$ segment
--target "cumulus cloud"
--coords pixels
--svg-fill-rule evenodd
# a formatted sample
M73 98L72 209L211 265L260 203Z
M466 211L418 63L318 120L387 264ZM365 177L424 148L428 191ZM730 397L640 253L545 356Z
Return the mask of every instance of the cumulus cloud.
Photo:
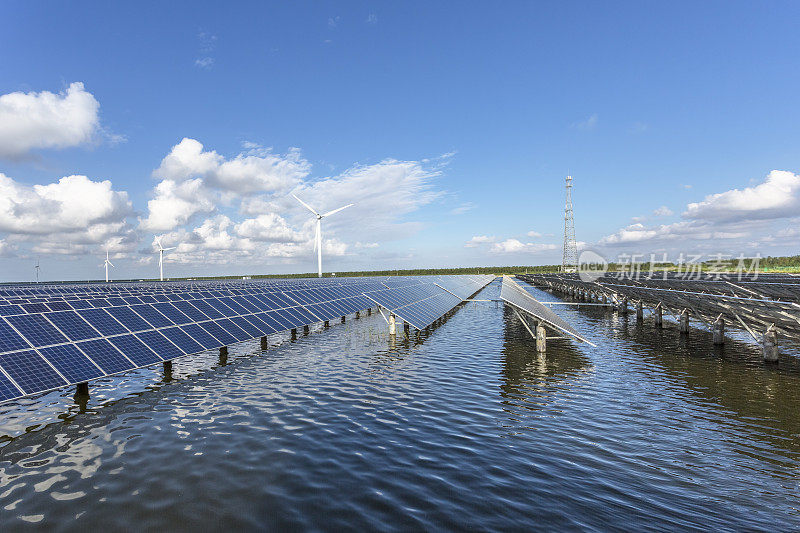
M741 220L776 219L800 214L800 176L788 171L773 170L766 178L764 182L756 186L742 189L734 189L720 193L707 196L703 201L689 204L683 216L687 218L722 221Z
M533 238L537 238L542 237L542 234L536 231L532 230L527 233L527 236Z
M490 249L491 253L500 254L521 253L519 252L536 253L558 249L557 245L540 243L525 243L513 238L511 238L504 241L494 243Z
M492 236L482 235L473 236L470 240L466 242L464 246L469 248L476 247L482 244L492 243L496 241L496 237Z
M653 211L653 215L658 216L664 217L667 216L671 216L674 214L672 210L665 206L661 206Z
M126 192L114 190L110 181L93 181L85 176L76 175L64 177L53 183L31 186L19 183L0 172L0 233L6 234L6 254L14 247L11 243L31 245L34 251L42 253L71 254L86 253L98 244L114 245L118 249L130 249L135 246L135 237L127 218L133 215L133 208Z
M251 143L245 146L246 150L229 160L212 150L208 152L198 140L183 138L163 159L152 175L162 181L155 187L153 198L148 202L148 215L140 221L142 229L153 231L170 231L191 221L195 215L213 213L219 204L231 202L235 198L254 193L266 193L285 192L302 180L310 170L310 165L301 155L299 150L293 149L283 156L273 154L270 150Z
M75 82L58 94L46 91L25 93L17 92L0 95L0 157L15 159L26 157L33 150L45 148L63 148L76 146L91 142L100 129L99 112L99 103L92 94L85 90L83 83Z

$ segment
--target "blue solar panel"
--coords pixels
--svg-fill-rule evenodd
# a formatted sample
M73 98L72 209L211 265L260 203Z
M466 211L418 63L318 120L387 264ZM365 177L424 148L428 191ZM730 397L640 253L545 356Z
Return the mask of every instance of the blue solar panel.
M133 306L130 308L142 317L155 328L159 328L174 325L172 321L159 312L151 304L142 304L144 305Z
M173 344L158 331L148 331L137 334L137 337L141 340L161 357L166 360L173 359L185 354L180 349Z
M109 336L128 333L128 330L103 309L82 309L76 312L88 322L104 336Z
M27 313L42 313L50 311L49 307L43 303L32 303L28 304L23 304L22 306Z
M109 339L111 343L119 349L126 356L138 366L146 366L154 363L161 362L162 359L153 351L149 349L146 345L133 335L124 335Z
M161 330L160 331L165 337L187 354L192 354L202 352L204 348L178 327L174 327Z
M217 340L210 334L197 324L189 324L181 327L183 330L206 349L210 349L220 347L224 344Z
M173 305L178 308L181 312L187 316L194 322L199 322L204 321L210 319L206 315L191 303L188 301L181 301L179 302L174 302Z
M126 358L114 347L106 339L97 339L76 344L85 354L107 374L113 374L134 368L134 364Z
M22 396L24 393L15 387L11 381L0 371L0 401L4 401Z
M29 344L18 334L11 328L11 326L2 320L0 320L0 352L4 352L24 349L26 348L30 348Z
M221 342L223 346L226 346L237 342L237 339L228 333L215 322L205 322L200 324L206 331L212 335Z
M190 302L201 311L209 318L214 319L223 317L222 313L217 310L212 306L205 300L194 300Z
M37 347L45 346L64 343L69 341L57 329L40 314L32 315L18 315L5 318L32 346Z
M100 337L101 335L87 322L74 311L62 311L60 312L48 313L44 315L61 331L72 341L77 341Z
M112 307L105 310L109 313L126 327L130 332L135 332L153 329L154 325L151 325L138 314L133 311L134 307ZM134 306L138 308L142 306Z
M47 303L51 310L56 311L70 310L73 308L67 302L61 301L55 301L53 302Z
M43 357L49 361L68 381L74 383L87 381L104 375L102 371L92 364L90 360L73 345L67 344L40 349L39 351Z
M235 315L228 315L233 316L239 315L248 314L252 311L249 310L234 298L221 298L220 300L223 304L231 309L235 312Z
M243 317L235 317L230 320L233 322L248 334L250 338L255 338L261 336L261 330L252 324L247 320Z
M12 305L0 305L0 316L7 316L21 314L25 312L23 308L19 305L14 304Z
M239 327L233 322L229 319L219 319L215 322L227 332L236 338L237 341L242 341L247 340L252 338L247 332L243 330Z
M180 311L171 303L161 303L152 305L156 310L165 316L175 324L187 324L194 321Z
M258 328L261 336L266 335L275 331L272 327L267 324L260 316L256 315L248 315L246 318L248 322L249 322Z
M206 302L224 316L227 317L237 316L239 313L236 312L219 300L215 299L203 300Z
M67 384L39 354L32 350L20 352L8 353L0 355L0 365L5 371L22 389L26 395L59 387Z

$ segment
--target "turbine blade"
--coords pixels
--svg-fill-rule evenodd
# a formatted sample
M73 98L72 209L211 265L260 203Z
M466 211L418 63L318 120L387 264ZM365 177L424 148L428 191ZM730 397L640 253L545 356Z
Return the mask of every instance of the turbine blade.
M323 217L327 217L338 212L343 210L354 205L352 203L334 210L322 215Z
M166 251L173 250L177 248L178 247L168 247L170 248L165 248L162 250Z
M111 267L115 267L115 265L109 261L108 263Z
M314 209L304 202L297 197L296 195L292 194L293 197L310 211L316 216L320 216L319 215Z

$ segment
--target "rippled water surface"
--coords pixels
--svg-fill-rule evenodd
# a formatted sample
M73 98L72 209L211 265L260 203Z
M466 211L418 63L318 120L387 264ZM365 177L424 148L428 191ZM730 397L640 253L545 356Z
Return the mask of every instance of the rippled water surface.
M623 530L676 529L795 530L800 528L800 368L791 349L784 349L779 365L764 365L754 344L730 338L723 350L712 346L710 334L700 329L682 337L671 322L661 331L601 307L557 309L599 347L560 340L549 341L547 356L537 355L527 332L512 313L496 302L469 302L429 333L391 343L381 316L364 317L292 340L276 337L266 353L253 343L236 347L223 367L212 353L177 362L172 379L165 379L159 367L92 384L89 405L76 405L68 390L0 407L0 487L0 529L84 530L88 527L185 530L208 529L550 529ZM500 286L492 283L478 298L498 298ZM543 301L557 298L541 292Z

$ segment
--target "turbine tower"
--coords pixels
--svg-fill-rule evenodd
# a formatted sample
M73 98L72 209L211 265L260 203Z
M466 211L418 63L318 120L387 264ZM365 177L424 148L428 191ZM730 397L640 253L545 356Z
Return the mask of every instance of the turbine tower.
M37 283L39 283L39 279L40 269L39 259L38 258L35 267L36 284Z
M564 215L564 240L563 245L562 268L562 272L577 272L578 268L578 256L573 214L573 209L571 196L572 184L572 176L566 176L566 199Z
M324 214L320 214L306 203L299 199L296 195L292 194L296 200L313 213L316 218L316 226L315 249L318 254L318 277L322 278L322 251L321 222L322 219L338 212L353 205L352 203Z
M107 253L106 258L104 262L105 272L105 280L107 284L110 280L109 275L109 266L114 267L116 267L110 261L109 256L109 252L107 249Z
M163 248L160 237L156 237L156 241L159 247L157 251L159 254L160 281L164 281L163 268L163 259L165 251L173 250L177 247Z

